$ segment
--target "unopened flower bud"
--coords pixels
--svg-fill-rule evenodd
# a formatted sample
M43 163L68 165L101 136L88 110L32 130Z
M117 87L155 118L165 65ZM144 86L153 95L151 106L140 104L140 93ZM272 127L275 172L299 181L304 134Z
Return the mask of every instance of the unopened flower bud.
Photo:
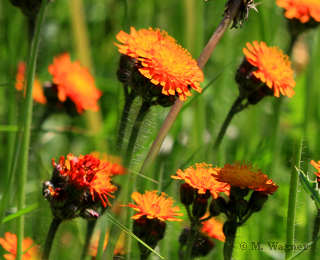
M188 206L192 204L194 200L194 195L195 191L193 187L186 183L185 183L180 186L180 197L181 203Z
M133 227L133 232L137 237L141 238L145 236L147 231L147 220L145 216L143 216L138 219L134 220Z
M80 212L79 216L85 219L90 220L94 220L98 219L100 215L98 215L100 214L92 209L85 209L85 210Z
M160 222L156 223L154 229L157 230L158 234L158 239L160 240L164 238L164 236L166 228L166 223L163 221L158 221Z
M10 0L12 4L13 5L20 8L23 14L28 17L33 17L37 15L39 13L42 1L43 0ZM50 1L51 0L46 1L49 3Z
M236 212L237 216L241 218L247 215L247 214L249 210L248 202L246 200L242 199L241 200L237 200L236 207Z
M233 186L231 186L230 191L230 198L233 199L233 198L237 200L237 199L241 199L248 195L249 191L249 189L247 187L243 189L239 187Z
M268 199L268 195L263 192L255 191L251 194L251 196L249 202L249 207L252 211L257 212L259 212L263 207L263 206L267 200Z
M210 215L212 216L216 216L220 215L221 211L220 212L220 208L216 202L216 201L217 200L213 199L210 204L209 209Z
M220 210L220 212L225 213L227 212L228 208L227 203L223 197L221 196L217 196L219 197L215 199L215 203L216 203Z
M223 232L225 236L226 237L235 236L237 229L237 223L235 221L231 221L229 220L225 222L223 226Z
M194 201L193 206L192 213L194 217L200 218L204 216L206 212L208 202L206 198L196 197Z

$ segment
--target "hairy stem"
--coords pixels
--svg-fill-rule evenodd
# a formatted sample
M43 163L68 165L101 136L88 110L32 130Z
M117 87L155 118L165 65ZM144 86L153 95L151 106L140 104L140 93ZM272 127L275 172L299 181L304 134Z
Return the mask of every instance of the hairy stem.
M287 222L286 243L287 244L289 249L291 245L294 245L294 239L296 208L297 195L298 185L298 173L295 167L299 169L300 168L300 164L302 147L302 136L301 138L295 141L293 149L293 154L291 170L290 188L289 195L288 209ZM287 250L285 253L285 259L286 259L290 258L293 254L293 250Z
M239 109L243 100L243 98L242 97L238 97L232 106L221 128L217 138L214 144L214 150L217 151L219 147L227 129L234 115L242 110L243 109Z
M132 160L134 148L136 143L137 138L139 133L145 117L150 109L151 104L148 102L143 101L141 107L139 111L131 133L127 149L124 162L124 165L127 169L130 165Z
M128 120L128 116L129 116L132 104L136 96L135 92L132 89L130 93L131 94L127 93L125 96L125 102L122 114L119 128L117 137L116 146L117 154L120 155L122 149L123 141ZM126 88L128 88L128 86L124 86L125 92L126 94Z
M62 221L62 220L57 218L53 218L47 236L44 248L43 254L41 259L44 260L48 260L51 250L54 238L57 231Z

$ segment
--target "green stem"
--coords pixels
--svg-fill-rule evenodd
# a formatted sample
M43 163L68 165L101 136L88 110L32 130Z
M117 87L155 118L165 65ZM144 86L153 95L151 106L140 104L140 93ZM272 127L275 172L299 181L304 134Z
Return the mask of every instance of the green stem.
M179 113L182 108L185 101L177 100L170 110L153 143L146 157L140 170L140 174L146 174L156 157L166 136L171 128ZM242 0L235 0L235 1L231 9L229 17L224 17L219 25L213 34L197 60L198 65L200 69L203 69L205 65L209 59L213 51L227 29L230 23L233 19L237 13L242 2Z
M191 223L193 220L193 218L191 213L190 206L189 205L185 205L186 210L190 221Z
M131 90L130 95L128 92L128 86L125 86L124 84L125 98L125 102L122 114L119 128L118 133L116 144L117 154L119 155L121 152L127 124L128 120L128 116L129 116L132 104L136 96L135 91Z
M288 210L287 221L286 244L290 249L290 246L294 245L294 230L295 224L296 206L298 183L299 178L298 177L298 173L295 167L300 168L300 164L302 147L302 137L294 142L293 155L291 170L291 174L290 187L289 195ZM293 254L293 250L289 250L285 252L285 259L286 259L290 258Z
M85 240L85 244L84 244L82 253L81 258L81 260L85 260L85 259L87 255L88 250L90 243L93 232L96 222L95 220L91 220L93 221L88 221L87 226L87 231Z
M240 108L241 106L241 104L244 98L239 96L235 101L230 110L221 128L217 138L214 144L214 150L217 151L219 147L227 129L234 115L242 110L244 108Z
M314 221L314 225L313 229L312 240L313 241L318 237L320 226L320 209L317 209L317 213ZM312 244L310 254L310 260L315 260L316 258L316 246L317 242L316 241Z
M194 242L197 232L197 228L199 221L199 220L197 217L191 224L191 225L188 238L186 252L185 250L185 255L184 260L189 260L191 257L192 250Z
M55 235L62 221L62 220L57 218L53 218L49 229L44 247L43 254L41 259L44 260L48 260L49 258L50 253Z
M130 165L132 160L134 148L136 143L136 141L145 117L150 109L151 105L150 102L147 102L143 101L141 107L139 111L131 133L127 149L124 162L124 167L128 168Z
M229 235L231 236L227 236L224 244L223 250L224 260L231 260L234 246L235 239L235 235Z
M45 16L47 4L47 0L42 0L41 8L39 14L38 20L36 24L35 32L29 53L29 62L27 68L27 72L26 95L23 103L22 112L23 115L22 120L22 124L21 128L23 129L22 134L22 143L20 161L20 165L21 169L18 175L18 210L20 210L24 207L25 201L25 189L27 176L28 166L29 150L31 127L32 122L33 102L32 96L35 70L37 57L40 41L40 35ZM24 214L18 218L17 237L17 259L20 260L22 257L22 243L24 236ZM30 28L30 32L35 29Z

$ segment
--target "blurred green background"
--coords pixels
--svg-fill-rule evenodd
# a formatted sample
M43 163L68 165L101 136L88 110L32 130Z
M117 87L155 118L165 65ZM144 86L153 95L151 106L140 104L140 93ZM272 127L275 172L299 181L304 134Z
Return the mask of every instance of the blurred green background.
M262 211L254 215L238 232L233 257L237 259L284 259L284 251L268 251L267 242L274 241L285 244L286 222L293 140L302 133L304 137L301 167L314 179L310 159L320 160L319 120L320 116L319 96L320 54L320 29L310 30L300 36L291 56L296 82L295 95L290 99L286 97L270 97L238 114L231 123L217 156L213 155L213 144L224 119L238 94L237 85L234 79L235 73L244 56L242 50L246 42L263 41L269 46L277 46L286 52L290 43L290 36L287 30L287 22L282 11L273 0L266 0L258 7L259 13L250 10L249 19L242 28L227 30L204 69L205 80L202 84L203 89L211 80L216 79L202 94L194 93L187 101L184 109L174 124L148 177L158 181L159 185L138 176L138 191L161 189L175 199L180 208L178 191L180 183L169 178L180 168L184 169L196 163L205 162L219 166L243 159L253 162L279 186L278 190L268 201ZM26 206L39 201L41 208L26 215L25 234L34 239L37 244L43 245L51 220L50 208L42 196L42 182L51 178L51 157L56 159L71 152L76 156L96 150L114 154L117 130L124 101L122 86L116 75L120 55L115 45L116 35L121 29L129 33L130 26L140 29L150 27L165 30L196 59L222 19L225 2L216 0L207 2L200 0L161 1L83 0L93 66L92 70L98 88L104 92L100 101L103 134L92 134L86 115L74 119L64 115L53 115L45 121L41 129L33 132L31 139ZM19 9L12 6L9 0L2 0L0 4L0 126L15 126L22 96L14 88L16 70L18 62L27 60L27 21ZM49 4L43 31L36 71L37 77L42 81L51 81L51 76L47 69L54 56L68 51L74 61L78 59L77 45L71 19L73 1L55 1ZM51 259L79 259L85 235L85 221L78 219L61 224L51 254ZM145 122L139 137L132 170L138 171L148 150L170 108L153 107ZM299 185L295 239L298 246L310 243L315 212L315 204ZM186 215L183 223L168 223L165 239L160 242L157 250L167 259L178 259L178 238L183 226L188 225ZM1 141L0 154L1 176L6 171L13 147L14 131L3 128L0 135ZM223 243L217 240L215 249L205 259L223 259L222 252ZM9 231L15 233L15 220L4 223L0 236ZM43 110L42 105L34 104L33 122L40 118ZM16 187L14 186L9 206L12 213L16 210ZM262 242L263 251L252 250L251 242ZM59 130L70 125L76 126L79 131L64 132ZM131 259L138 259L137 245L134 240ZM114 177L115 183L126 183L128 176ZM133 107L129 129L139 105L137 100ZM242 241L248 244L247 250L241 250L239 245ZM299 259L309 257L307 250ZM0 246L0 258L6 252ZM1 192L5 183L0 181ZM149 259L160 259L152 255ZM103 216L99 222L105 221ZM188 105L195 98L194 102Z

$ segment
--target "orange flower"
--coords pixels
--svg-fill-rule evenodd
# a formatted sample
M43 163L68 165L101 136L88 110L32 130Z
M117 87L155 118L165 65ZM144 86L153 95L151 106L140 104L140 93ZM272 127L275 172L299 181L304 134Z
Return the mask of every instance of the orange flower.
M258 169L250 163L245 161L241 162L237 161L232 164L228 164L224 166L224 168L219 169L212 174L219 182L227 183L231 186L239 187L243 189L247 187L255 191L260 191L272 195L278 188L272 180L267 178L267 175L263 174L263 172L259 169Z
M143 195L136 191L131 196L134 201L138 204L138 206L131 203L128 205L122 205L124 206L131 207L135 210L139 212L132 217L134 219L138 219L143 216L145 216L149 219L153 219L156 218L162 221L168 220L169 221L182 221L182 219L175 218L174 216L182 216L184 213L175 213L181 210L178 206L172 207L174 201L164 193L159 196L156 191L146 191Z
M126 173L126 169L122 166L121 162L121 158L117 156L114 156L108 155L104 153L102 155L98 152L92 152L91 155L93 155L95 157L100 158L100 163L101 167L103 167L113 175L122 175Z
M77 61L72 63L68 52L61 55L54 58L53 64L49 65L48 70L52 74L53 78L53 82L58 85L58 96L59 100L64 102L68 96L75 104L78 112L81 113L85 110L90 109L94 111L98 111L99 109L97 103L102 94L102 92L97 89L94 83L94 79L93 78L87 69L80 66L80 62Z
M152 28L136 31L135 28L131 27L130 35L122 31L120 31L116 37L124 45L114 44L119 47L119 52L121 53L137 59L142 64L139 68L140 73L154 84L162 88L162 93L166 95L173 95L178 94L181 101L186 100L186 97L191 95L188 87L191 87L198 92L201 93L200 83L204 80L202 71L199 68L195 60L191 58L190 53L175 42L174 38L170 37L165 31L160 31L159 29L153 30Z
M125 241L125 234L123 231L121 234L114 250L114 255L124 255L126 254ZM94 257L97 255L98 246L99 240L99 232L96 234L95 234L93 242L90 245L88 254ZM104 249L105 248L108 242L109 237L109 233L107 233L105 237L104 245Z
M277 5L284 8L286 10L285 15L288 19L292 19L294 18L299 19L301 23L305 23L309 21L311 17L312 18L318 22L320 22L320 1L318 0L277 0Z
M5 253L4 258L8 260L12 260L16 259L17 243L17 238L15 234L11 234L10 232L6 232L5 235L5 239L1 238L0 239L0 243L6 251L7 251L11 254L6 254ZM40 259L40 258L37 246L35 246L33 240L30 238L25 238L22 243L22 251L24 252L22 256L22 260L33 260Z
M46 104L47 100L45 96L44 95L42 85L40 81L36 78L34 79L33 92L33 98L37 103ZM24 87L25 75L26 70L26 66L24 62L20 62L18 65L18 67L16 77L16 82L15 86L17 90L22 91Z
M246 56L246 60L254 66L257 67L257 70L253 72L253 75L264 83L271 89L273 88L274 96L279 97L279 91L282 95L286 95L291 98L295 93L292 88L295 87L295 82L293 78L293 72L290 64L289 57L276 47L267 47L265 43L261 41L260 46L257 41L254 41L252 46L249 42L246 45L248 49L244 48L243 47L243 51Z
M71 154L67 155L67 160L65 160L64 156L61 156L59 161L60 169L60 174L63 176L68 176L68 180L69 184L75 187L80 190L89 189L93 200L97 194L102 202L105 208L107 204L111 205L107 197L115 198L109 193L113 193L118 188L111 184L111 173L107 171L105 167L100 166L100 160L90 155L76 157ZM52 163L55 168L56 165L52 158Z
M314 172L319 178L318 181L320 181L320 162L319 160L317 164L314 160L311 160L311 164L318 170L318 173Z
M201 228L201 231L210 237L217 239L224 242L225 240L225 236L222 230L223 226L224 225L217 221L212 217L207 221L203 222L203 224ZM202 218L208 217L208 215L206 215Z
M218 181L211 176L215 173L217 169L213 169L210 164L203 163L195 164L195 166L191 166L183 171L180 169L176 172L177 176L172 175L171 177L174 179L184 180L187 183L194 188L197 189L199 194L205 194L208 189L214 198L218 198L218 193L223 192L228 195L230 190L230 186L228 184L222 183Z

